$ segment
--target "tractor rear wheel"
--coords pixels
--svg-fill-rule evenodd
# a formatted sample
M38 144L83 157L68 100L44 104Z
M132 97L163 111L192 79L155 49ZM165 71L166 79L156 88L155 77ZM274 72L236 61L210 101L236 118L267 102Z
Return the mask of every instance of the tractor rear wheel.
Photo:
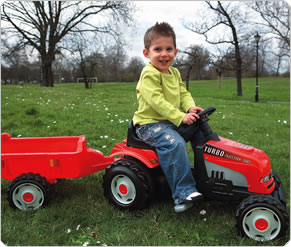
M133 159L125 158L116 161L110 165L107 169L103 177L103 184L104 194L108 201L121 209L140 210L146 208L149 204L152 199L153 195L153 188L154 184L151 177L149 172L145 166L141 163Z
M279 202L273 198L269 196L259 195L251 196L243 200L238 207L236 211L236 226L241 234L248 236L248 237L257 241L269 241L284 235L288 228L289 224L288 215L284 206Z
M45 178L40 176L39 174L27 173L28 174L23 174L14 179L10 185L7 192L8 196L9 205L13 208L19 209L25 211L29 211L36 210L41 207L47 205L48 201L48 183Z

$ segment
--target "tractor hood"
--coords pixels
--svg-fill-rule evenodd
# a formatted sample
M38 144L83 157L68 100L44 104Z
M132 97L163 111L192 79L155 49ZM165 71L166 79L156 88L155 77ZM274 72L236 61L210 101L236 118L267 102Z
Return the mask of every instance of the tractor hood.
M219 137L221 141L208 141L203 147L204 159L208 161L230 169L238 172L242 174L246 177L248 185L248 190L251 192L269 194L274 190L273 178L265 183L261 183L262 179L269 175L272 171L270 161L266 153L261 150L255 148L250 146L221 137Z

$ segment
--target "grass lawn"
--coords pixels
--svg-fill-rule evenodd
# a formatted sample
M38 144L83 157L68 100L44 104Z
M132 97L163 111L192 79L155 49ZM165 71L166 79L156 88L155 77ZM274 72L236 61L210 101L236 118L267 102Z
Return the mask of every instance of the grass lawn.
M9 207L6 194L10 181L1 179L1 241L7 245L20 246L34 245L45 246L119 245L150 245L154 246L165 245L180 246L184 245L201 246L216 245L220 246L283 245L289 240L289 233L283 238L272 242L258 243L238 235L235 226L235 211L236 207L223 202L205 201L182 214L174 214L172 201L163 201L154 203L147 210L135 212L121 211L107 203L103 195L102 182L103 171L83 178L71 180L63 180L51 186L51 201L48 207L32 212L23 212ZM86 90L83 84L56 84L54 88L44 88L37 85L3 85L1 89L1 132L9 133L14 137L61 136L86 135L89 146L109 155L114 145L126 138L128 124L137 108L135 89L136 83L95 83L92 90ZM218 90L216 81L191 81L190 90L195 99L196 104L204 108L215 106L218 110L210 116L209 124L218 135L250 145L265 151L271 160L272 168L279 176L283 183L286 192L288 213L290 208L290 104L290 83L288 78L260 78L259 103L254 103L255 79L243 79L243 96L237 98L235 79L222 80L222 88ZM193 161L193 154L189 152L190 160Z

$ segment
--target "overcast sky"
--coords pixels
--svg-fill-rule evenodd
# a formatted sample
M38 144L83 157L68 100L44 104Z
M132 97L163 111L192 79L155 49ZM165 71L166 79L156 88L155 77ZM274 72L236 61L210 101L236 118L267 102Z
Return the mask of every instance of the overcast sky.
M206 4L202 1L135 1L135 4L138 9L135 15L136 27L135 34L125 35L127 40L128 44L127 52L129 56L137 56L143 58L145 62L148 60L143 57L142 51L144 46L143 43L143 37L147 29L152 26L157 22L167 22L173 27L176 34L177 44L177 48L180 49L184 48L192 44L204 44L204 37L196 34L188 30L183 27L183 19L188 19L194 16L197 9L201 9L201 11Z
M209 16L212 12L209 9L205 1L179 1L134 1L135 4L138 10L135 14L136 29L134 34L125 34L128 44L128 46L126 51L129 57L136 56L141 57L145 62L149 61L142 55L143 45L143 37L147 29L155 24L157 21L160 22L164 21L169 23L173 27L176 34L177 44L177 48L181 50L194 44L201 45L210 51L216 48L205 41L204 36L196 34L186 29L183 25L183 20L192 21L200 17L196 15L208 13L204 11L209 11ZM243 5L245 1L235 1L239 4ZM291 0L285 0L290 6L291 4Z

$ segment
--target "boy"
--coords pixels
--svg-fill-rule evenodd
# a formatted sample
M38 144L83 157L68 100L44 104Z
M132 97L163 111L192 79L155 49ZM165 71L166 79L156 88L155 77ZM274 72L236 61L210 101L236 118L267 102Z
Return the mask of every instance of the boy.
M133 120L137 134L142 140L155 148L161 166L171 190L176 212L184 211L192 206L193 202L202 198L202 194L198 192L195 186L196 184L192 175L186 148L186 141L191 141L192 148L199 140L199 136L200 132L198 126L195 122L200 117L196 114L204 109L196 107L193 99L191 95L186 89L184 84L181 79L179 71L171 66L178 51L176 48L176 39L175 34L171 26L167 23L157 23L152 27L148 29L144 37L144 43L145 47L143 53L150 61L143 70L136 88L139 107L134 114Z

